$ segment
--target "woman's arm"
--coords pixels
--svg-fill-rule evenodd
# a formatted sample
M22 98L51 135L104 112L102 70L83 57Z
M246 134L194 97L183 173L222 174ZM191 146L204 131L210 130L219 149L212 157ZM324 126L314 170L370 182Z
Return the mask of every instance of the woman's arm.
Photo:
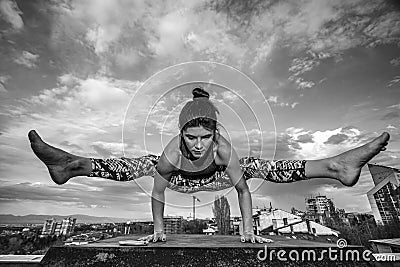
M168 185L169 181L171 177L171 172L165 172L163 167L157 169L157 171L154 177L154 182L153 186L151 202L153 219L154 226L154 230L153 243L161 239L161 241L165 241L165 237L163 219L164 210L165 202L165 190Z
M166 241L166 236L164 230L163 218L165 202L165 190L168 185L174 171L178 165L180 160L177 148L176 137L168 144L161 156L157 164L156 168L156 172L154 176L154 181L153 185L151 202L153 219L154 225L154 234L141 239L144 240L156 242L159 241Z
M250 242L254 243L256 242L263 243L263 241L269 241L258 236L254 235L252 213L252 203L251 194L248 187L246 181L243 176L243 171L241 170L238 156L228 141L224 138L220 138L220 142L218 144L218 155L220 158L222 163L227 166L226 172L230 178L231 182L234 186L238 194L239 205L242 217L243 225L243 233L241 239L242 242Z

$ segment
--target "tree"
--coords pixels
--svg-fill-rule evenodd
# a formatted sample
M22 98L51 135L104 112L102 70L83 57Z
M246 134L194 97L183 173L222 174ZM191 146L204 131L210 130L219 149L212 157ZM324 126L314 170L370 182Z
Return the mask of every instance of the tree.
M189 234L203 234L203 229L206 229L207 227L207 222L203 220L197 219L196 220L186 221L188 220L183 220L183 232Z
M225 235L229 234L230 228L230 206L228 201L226 197L224 196L218 197L220 196L216 196L213 207L213 212L219 232L219 234L224 235Z

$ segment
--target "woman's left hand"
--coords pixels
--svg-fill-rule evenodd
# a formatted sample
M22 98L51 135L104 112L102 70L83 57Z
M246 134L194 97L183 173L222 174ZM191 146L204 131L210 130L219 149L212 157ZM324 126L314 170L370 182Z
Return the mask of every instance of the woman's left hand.
M273 240L265 238L255 235L252 233L245 233L241 235L241 242L246 243L244 242L259 243L269 243L273 242Z

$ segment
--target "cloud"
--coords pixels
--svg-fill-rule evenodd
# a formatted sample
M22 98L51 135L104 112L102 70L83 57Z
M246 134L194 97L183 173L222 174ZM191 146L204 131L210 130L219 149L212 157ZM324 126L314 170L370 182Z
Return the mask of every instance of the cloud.
M388 120L395 119L400 117L400 115L399 111L394 111L390 112L384 115L381 119L384 120Z
M128 184L108 181L100 178L87 178L84 180L78 178L70 181L62 186L26 182L14 184L7 184L0 186L0 202L11 201L16 203L20 201L42 201L48 204L57 204L63 206L72 205L76 207L80 207L89 208L93 205L97 205L110 208L117 205L127 206L126 203L143 203L149 200L149 196L145 193L133 183Z
M1 83L0 84L0 93L7 93L8 92L4 85Z
M84 156L96 156L98 151L94 148L110 149L108 151L117 155L117 149L112 147L113 143L120 139L124 118L124 114L132 94L137 88L139 83L130 81L96 77L82 79L72 76L62 76L57 87L42 90L37 94L30 97L19 99L18 103L1 106L0 112L9 118L2 128L3 133L1 143L8 143L25 145L27 132L31 129L36 129L49 143L76 154ZM142 140L141 133L137 136L138 126L130 132L130 138L137 140ZM127 150L135 154L142 152L136 147L127 146ZM131 118L128 122L134 122Z
M326 144L332 144L334 145L342 143L346 141L347 139L348 141L348 136L344 134L335 134L337 135L333 135L330 137L328 139L325 143Z
M290 127L285 130L286 139L286 143L292 150L292 158L297 159L319 159L333 156L363 144L371 139L375 135L364 133L352 126L348 126L331 130L307 131L301 128Z
M396 67L396 66L400 66L400 57L399 57L392 59L390 62L390 64Z
M6 93L8 92L5 86L6 82L12 77L8 75L1 76L3 75L0 75L0 93Z
M297 135L297 140L295 141L302 143L312 143L313 141L313 136L310 134L302 134L298 136Z
M278 101L278 96L269 96L267 100L268 102L274 106L285 107L291 107L293 110L299 103L297 102L290 103L288 102L282 102Z
M400 109L400 102L399 104L395 104L395 105L388 106L388 108L393 108Z
M127 147L127 144L112 142L107 142L97 141L92 143L92 146L96 151L99 154L104 158L113 157L120 157L124 154L122 153L124 148Z
M2 18L3 18L9 23L10 23L14 30L18 31L22 29L23 29L24 25L23 21L21 17L22 12L21 11L18 7L16 3L16 2L9 0L4 0L0 2L0 14L3 14Z
M14 61L16 63L27 67L31 69L32 69L38 66L35 64L38 62L39 56L39 55L34 54L27 51L22 51L22 54L15 58Z
M396 76L388 83L388 87L390 87L400 82L400 76Z

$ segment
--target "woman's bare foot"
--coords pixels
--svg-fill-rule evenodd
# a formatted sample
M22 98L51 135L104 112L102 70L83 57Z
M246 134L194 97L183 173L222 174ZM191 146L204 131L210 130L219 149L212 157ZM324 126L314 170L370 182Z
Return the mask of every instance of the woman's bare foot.
M351 150L345 152L335 157L331 158L330 170L335 173L334 177L345 185L348 186L352 186L356 184L359 178L362 167L375 156L386 149L390 136L386 131L383 134L368 143L364 145Z
M45 164L49 171L51 177L54 182L58 184L63 184L73 177L81 175L89 175L91 171L91 164L90 159L77 156L73 155L62 150L51 146L44 142L38 134L32 129L28 134L32 149L36 156Z

